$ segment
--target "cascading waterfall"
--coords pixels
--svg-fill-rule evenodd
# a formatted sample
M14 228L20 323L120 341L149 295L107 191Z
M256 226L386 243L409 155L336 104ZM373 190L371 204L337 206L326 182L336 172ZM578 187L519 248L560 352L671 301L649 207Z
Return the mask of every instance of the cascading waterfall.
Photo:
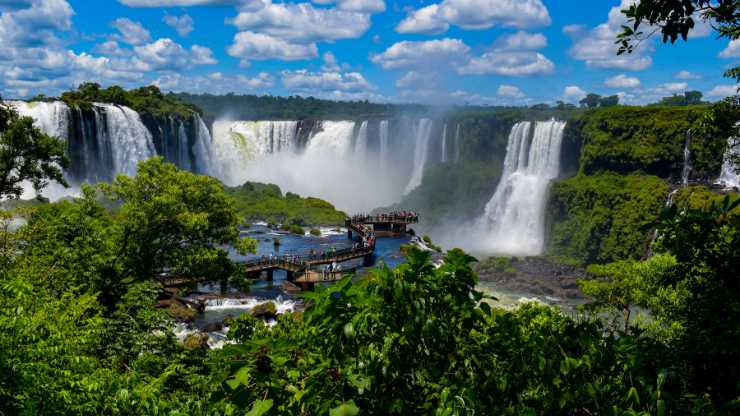
M195 156L196 171L201 174L214 174L220 165L214 160L213 149L213 141L210 133L206 125L200 116L195 116L195 141L193 144L193 153Z
M379 123L379 159L380 169L382 173L385 173L388 165L389 151L389 122L386 120L384 120Z
M178 123L178 161L177 165L180 169L189 170L193 170L191 159L189 152L189 147L187 146L188 140L188 136L185 127L184 123L180 120Z
M89 108L69 107L63 102L17 102L11 103L23 115L32 117L38 127L48 134L66 139L71 163L65 174L73 187L85 182L93 183L112 180L116 174L134 175L138 162L159 154L180 168L217 177L230 186L237 186L248 180L276 183L286 191L323 198L348 211L364 211L398 202L404 194L420 185L429 158L433 125L432 120L400 118L392 120L368 121L250 121L216 122L210 130L198 115L187 117L138 113L128 107L94 102ZM443 158L450 162L456 153L445 125L442 130ZM43 193L52 198L73 194L77 191L60 189L60 194L50 195L53 183Z
M421 185L429 151L429 145L433 123L432 120L424 118L418 121L415 130L415 141L413 167L412 174L406 187L404 193L407 194Z
M544 248L545 232L545 218L544 211L550 182L559 175L561 146L565 122L551 121L535 123L534 134L530 136L531 122L521 122L513 126L509 138L502 176L495 193L487 205L483 216L477 227L485 234L483 239L484 249L496 253L514 255L539 255Z
M684 158L682 170L682 184L684 187L688 186L690 174L692 169L691 162L691 133L689 129L686 134L686 138L683 153Z
M453 159L455 163L459 162L460 156L460 126L459 122L456 126L455 141L454 146L454 159Z
M135 175L138 162L152 157L156 155L151 133L143 124L138 113L127 107L108 104L95 104L96 107L103 110L105 117L104 129L99 137L108 142L112 151L114 173L118 174Z
M441 143L441 162L443 163L447 162L447 145L446 141L447 137L447 123L445 123L443 127Z
M9 101L8 104L16 109L19 115L33 118L35 126L48 135L67 140L69 132L70 110L68 106L63 102L59 101L51 102L35 102Z
M740 174L738 174L738 167L734 160L736 158L740 155L740 141L735 138L728 139L727 149L725 153L720 176L717 183L727 188L740 188Z
M359 162L364 163L367 161L368 140L367 133L368 121L363 121L360 126L355 143L355 157Z

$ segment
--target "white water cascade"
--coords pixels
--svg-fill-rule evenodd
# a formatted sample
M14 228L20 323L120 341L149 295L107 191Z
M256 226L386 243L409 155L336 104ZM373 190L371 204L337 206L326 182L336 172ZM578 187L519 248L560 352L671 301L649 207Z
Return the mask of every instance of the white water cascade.
M447 137L447 123L445 123L443 128L441 144L441 162L443 163L447 162L447 145L446 141Z
M379 123L379 159L380 169L383 174L385 174L388 165L389 153L389 122L386 120L384 120Z
M148 159L156 155L151 133L143 124L138 113L127 107L108 104L95 104L96 107L103 110L106 122L99 125L105 126L100 136L104 142L110 143L110 148L112 152L114 173L132 176L136 174L136 168L139 161Z
M692 170L691 161L691 132L687 131L685 143L683 151L683 156L684 158L682 170L682 186L684 187L688 186L689 182L690 174Z
M403 194L407 194L421 185L429 151L429 145L433 123L432 120L424 118L418 121L418 122L415 128L415 141L413 167L412 174Z
M740 188L740 176L738 173L738 165L732 160L740 155L740 142L735 138L728 139L727 150L726 150L720 176L717 183L727 188Z
M357 161L363 164L367 162L368 138L367 130L368 126L368 121L363 121L360 126L359 130L355 144L355 157Z
M195 141L193 144L193 152L198 173L205 174L212 174L221 166L214 160L213 149L213 140L209 131L206 125L200 116L197 117Z
M456 126L454 149L454 156L453 161L457 163L458 161L459 163L460 155L460 126L459 122Z
M531 122L519 122L512 128L509 138L502 176L495 193L485 208L485 212L478 225L478 229L484 232L482 249L499 254L518 255L539 255L544 248L545 234L545 216L544 211L550 182L559 175L561 146L565 122L551 121L535 123L534 134L530 136Z
M70 108L62 101L46 102L37 102L9 101L8 104L17 110L19 115L33 118L35 126L48 135L66 140L69 133Z

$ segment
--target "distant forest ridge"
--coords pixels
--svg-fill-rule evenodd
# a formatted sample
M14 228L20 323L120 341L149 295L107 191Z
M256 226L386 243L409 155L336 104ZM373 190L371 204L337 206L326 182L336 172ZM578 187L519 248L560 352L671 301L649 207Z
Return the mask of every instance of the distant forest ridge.
M491 115L515 115L522 118L524 112L533 119L540 119L567 116L580 109L574 105L562 103L555 105L540 104L529 107L499 106L454 106L410 104L376 103L365 101L335 101L310 97L293 96L243 95L228 94L223 95L178 93L172 95L182 101L195 106L202 110L207 119L227 118L237 120L352 120L385 119L401 116L432 117L446 116L450 118L462 118L470 116Z

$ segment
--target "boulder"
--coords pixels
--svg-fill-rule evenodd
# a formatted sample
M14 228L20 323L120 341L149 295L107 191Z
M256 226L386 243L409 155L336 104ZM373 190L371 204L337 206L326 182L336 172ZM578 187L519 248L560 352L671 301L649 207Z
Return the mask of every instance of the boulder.
M191 350L204 350L209 349L208 342L209 338L208 334L202 333L194 333L187 336L183 342L185 348Z
M199 311L193 308L191 308L179 301L174 300L169 303L167 312L171 317L183 322L191 322L199 313Z
M219 331L223 329L223 324L219 322L213 322L204 326L202 329L203 332L215 332Z
M276 306L274 302L267 302L260 304L256 305L250 312L251 316L262 319L274 319L277 315L277 310Z

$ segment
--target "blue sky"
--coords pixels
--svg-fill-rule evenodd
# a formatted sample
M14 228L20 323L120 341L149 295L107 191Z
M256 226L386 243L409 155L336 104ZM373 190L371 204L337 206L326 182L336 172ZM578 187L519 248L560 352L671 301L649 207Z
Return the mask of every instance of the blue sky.
M716 100L734 92L733 82L722 77L722 72L740 60L740 41L717 40L708 23L700 24L689 42L663 46L657 38L644 42L635 55L616 57L613 38L624 21L619 9L635 0L442 0L436 1L336 0L275 1L263 0L0 0L0 95L9 98L20 98L42 93L53 96L86 80L129 87L154 84L168 91L289 95L296 94L338 99L368 99L372 101L521 105L560 100L575 102L587 92L621 95L623 103L648 103L671 94L695 89Z

